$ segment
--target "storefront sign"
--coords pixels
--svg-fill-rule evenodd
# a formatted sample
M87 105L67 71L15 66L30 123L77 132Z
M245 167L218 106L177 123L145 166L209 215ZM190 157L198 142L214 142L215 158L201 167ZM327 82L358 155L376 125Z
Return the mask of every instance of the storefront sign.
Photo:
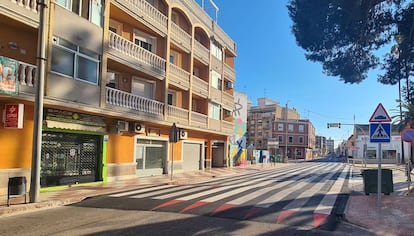
M17 61L13 59L1 56L0 57L0 93L3 94L17 94L18 92L17 72L18 70L18 61Z
M60 110L54 109L45 109L45 120L56 121L68 123L78 124L85 125L103 127L107 126L106 125L103 117L96 116L85 114L69 111Z
M6 104L5 106L4 125L5 128L13 128L22 129L23 127L24 106L24 105L25 104Z

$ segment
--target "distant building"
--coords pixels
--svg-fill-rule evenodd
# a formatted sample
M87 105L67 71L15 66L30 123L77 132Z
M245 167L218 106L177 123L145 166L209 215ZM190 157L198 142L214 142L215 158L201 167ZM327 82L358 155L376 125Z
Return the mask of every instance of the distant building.
M315 153L319 156L325 156L328 152L327 146L327 142L326 137L322 136L316 136L315 139Z
M290 109L287 106L283 107L277 102L266 98L259 98L256 106L250 106L248 110L248 131L247 141L248 145L253 145L256 150L268 150L270 155L274 155L287 156L291 159L311 159L314 157L315 139L315 129L312 123L307 119L300 119L300 115L294 108Z
M335 151L334 140L330 138L327 140L326 139L327 151L329 153L334 153Z

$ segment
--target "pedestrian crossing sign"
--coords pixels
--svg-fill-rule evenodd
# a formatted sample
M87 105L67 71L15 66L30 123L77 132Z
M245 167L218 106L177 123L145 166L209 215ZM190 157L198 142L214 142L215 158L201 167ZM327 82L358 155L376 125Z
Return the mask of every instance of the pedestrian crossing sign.
M391 141L391 127L390 123L371 123L370 126L370 142L377 143L387 143Z

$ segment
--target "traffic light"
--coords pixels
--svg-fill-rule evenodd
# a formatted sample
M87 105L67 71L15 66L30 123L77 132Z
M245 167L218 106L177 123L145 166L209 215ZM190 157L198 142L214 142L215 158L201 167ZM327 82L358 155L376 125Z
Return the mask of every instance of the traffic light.
M341 128L341 123L338 123L338 128Z
M329 123L327 123L327 127L329 130L330 126Z

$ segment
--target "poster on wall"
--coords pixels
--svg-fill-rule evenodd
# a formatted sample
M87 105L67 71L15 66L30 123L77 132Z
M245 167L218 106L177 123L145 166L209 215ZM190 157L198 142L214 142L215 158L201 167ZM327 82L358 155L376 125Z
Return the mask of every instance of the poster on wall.
M23 127L24 106L24 104L7 104L5 105L4 116L4 126L5 128L9 128L22 129Z
M17 94L18 92L17 74L18 68L18 61L17 61L13 59L1 56L0 57L0 94Z

